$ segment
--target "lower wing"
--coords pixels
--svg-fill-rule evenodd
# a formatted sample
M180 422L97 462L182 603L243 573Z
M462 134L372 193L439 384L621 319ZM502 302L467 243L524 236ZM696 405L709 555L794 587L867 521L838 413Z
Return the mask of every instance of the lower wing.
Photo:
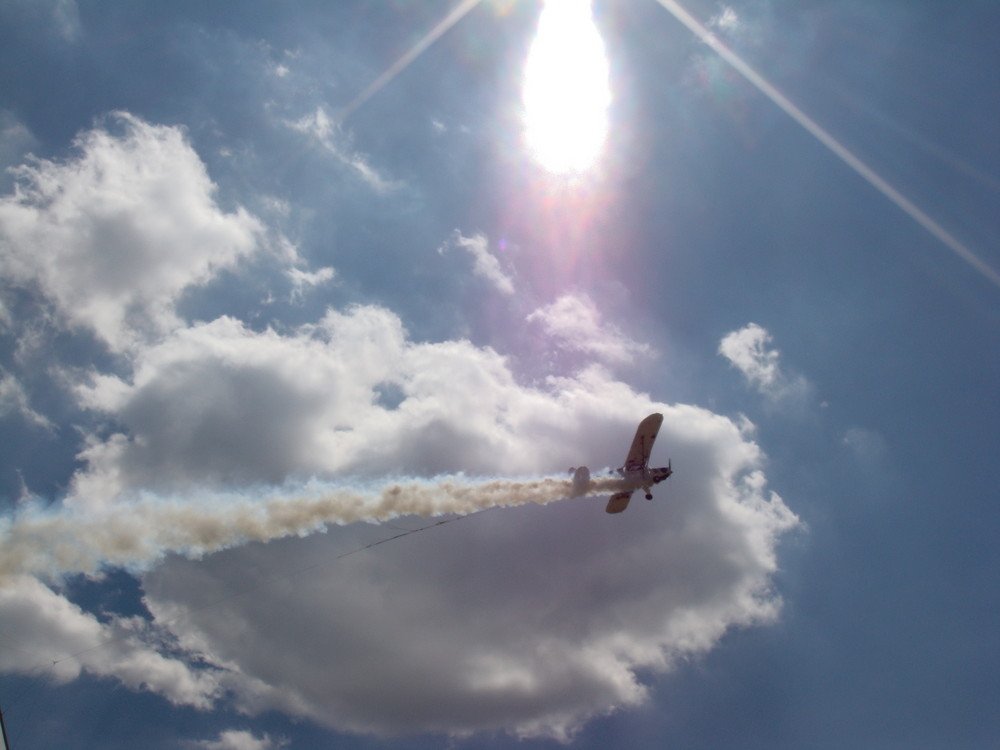
M625 510L628 505L633 491L626 491L614 494L611 497L606 508L606 512L610 514L619 513Z

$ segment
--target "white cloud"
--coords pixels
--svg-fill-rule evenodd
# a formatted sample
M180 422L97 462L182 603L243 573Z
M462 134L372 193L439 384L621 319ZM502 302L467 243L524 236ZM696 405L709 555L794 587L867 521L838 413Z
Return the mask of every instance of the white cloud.
M512 295L515 290L511 277L502 270L498 258L488 250L488 240L485 235L478 233L470 237L463 236L459 230L455 229L450 237L437 251L442 254L450 247L456 247L464 249L474 260L473 274L485 280L498 291L507 295Z
M651 352L648 346L634 341L616 327L603 321L596 305L585 293L564 294L551 304L535 311L527 317L527 321L540 323L548 335L553 338L557 346L566 350L584 352L610 364L627 364L642 356L649 356Z
M292 300L301 300L304 296L306 292L314 287L318 287L331 281L335 276L335 270L331 267L324 267L312 272L293 267L287 270L286 274L292 282Z
M51 430L54 425L44 416L31 408L28 397L21 384L14 376L0 368L0 418L9 414L17 414L29 423L41 428Z
M273 331L254 332L229 317L184 329L136 357L132 381L100 376L78 391L83 405L110 414L129 431L92 444L82 454L91 468L76 478L77 493L101 504L125 489L146 487L173 488L207 483L215 485L261 481L279 483L289 476L333 473L357 466L365 446L352 426L363 422L373 429L383 425L374 388L382 382L398 380L405 353L403 328L396 317L381 308L366 307L344 314L331 312L319 323L286 337Z
M338 129L337 124L321 105L312 113L293 121L285 121L286 125L292 129L315 139L332 155L343 164L351 168L370 188L379 193L387 193L397 188L398 184L379 173L362 155L355 152L345 143L345 139Z
M304 116L298 120L294 121L290 121L286 123L290 128L297 131L314 137L321 141L325 141L332 137L334 130L334 123L329 116L324 108L319 106L314 113Z
M0 581L0 619L4 624L4 641L7 648L0 649L0 672L46 673L59 683L70 682L84 670L92 675L115 677L131 689L144 689L159 694L175 704L204 709L210 707L223 691L219 682L220 670L211 669L193 669L187 662L161 654L160 637L140 619L113 618L105 625L35 579L27 576L4 576Z
M292 477L395 474L428 475L462 471L473 474L531 473L581 462L577 431L546 428L533 444L525 444L521 435L534 433L533 425L581 418L580 405L567 400L575 391L610 387L600 371L585 370L570 380L553 379L542 389L520 386L505 359L490 348L477 347L466 341L411 343L398 317L383 308L362 305L343 312L330 311L320 322L285 334L252 331L239 321L227 317L183 329L136 356L131 378L95 375L76 389L81 405L112 417L124 430L105 439L93 439L80 455L88 466L75 477L75 503L103 505L118 495L147 487L167 492L203 485L215 487L258 482L280 483ZM397 394L398 403L384 403L386 390Z
M212 486L263 481L276 484L295 476L332 476L345 473L423 475L447 472L536 472L551 465L550 456L563 456L558 461L580 462L568 447L580 445L575 437L560 445L547 436L536 446L523 445L518 433L536 419L552 420L572 405L552 403L546 391L520 387L502 356L464 341L410 343L399 318L385 309L369 306L329 313L319 322L284 336L273 331L254 332L236 320L224 318L182 330L136 357L131 379L95 375L77 390L82 405L110 416L127 431L92 443L80 454L89 466L75 481L77 498L101 504L125 490L151 487L166 490L207 483ZM560 388L578 387L593 376L586 372L575 381L552 381ZM393 407L381 403L386 387L398 393L401 402Z
M568 738L589 718L643 702L649 694L639 675L669 669L677 659L709 649L729 628L772 621L781 605L770 586L778 538L798 521L779 497L766 491L761 452L742 425L698 407L655 403L596 366L530 386L519 383L503 356L465 341L412 342L394 313L372 306L330 312L318 323L285 333L255 332L229 317L183 329L135 355L132 377L97 376L78 392L83 403L110 416L126 431L103 440L93 437L75 484L78 513L109 502L125 491L171 491L175 502L200 507L211 500L211 488L231 488L231 502L250 502L241 489L261 482L295 488L301 476L422 475L461 471L474 476L512 476L564 472L567 466L616 464L625 453L637 420L655 409L666 416L653 461L672 457L675 473L651 505L638 498L622 517L603 514L603 499L584 498L481 514L413 539L337 560L343 553L372 541L373 527L357 524L319 535L240 547L195 561L172 557L142 578L157 628L176 637L180 650L167 658L141 643L124 659L115 645L101 645L86 668L155 690L176 702L202 706L229 696L242 711L281 710L341 730L382 734L428 731L452 734L504 730L516 735ZM35 588L37 619L94 621L48 590ZM96 620L81 647L104 643ZM271 573L298 570L293 584ZM383 389L394 388L399 397L383 404ZM31 638L26 625L11 642ZM254 596L232 597L250 585Z
M283 710L343 730L381 734L424 730L456 734L504 729L520 736L569 737L586 719L646 700L640 672L668 670L675 659L708 649L731 627L772 620L780 606L769 585L778 537L797 521L778 496L766 492L761 453L742 425L697 407L653 403L597 367L531 387L519 384L502 356L466 342L418 343L409 341L397 317L382 308L357 307L286 335L252 331L227 318L179 332L138 359L132 382L98 379L80 394L129 430L85 451L89 468L78 477L77 493L163 487L189 488L198 503L208 502L202 488L259 481L279 484L296 475L464 472L505 477L565 470L569 465L608 465L621 460L637 419L656 409L666 414L654 461L671 455L676 472L651 506L640 499L621 518L604 515L602 500L581 499L486 514L449 527L447 543L396 544L331 564L340 553L371 539L370 527L354 526L315 537L239 548L196 562L173 558L144 577L148 605L159 623L214 666L242 711ZM230 597L248 584L247 571L319 570L296 577L295 585L261 583L252 597ZM382 405L377 387L389 383L400 391L398 404Z
M174 556L141 578L154 624L126 617L103 623L34 579L12 574L0 578L0 614L11 649L0 650L0 670L26 671L39 665L61 680L72 680L83 670L156 692L174 703L208 709L224 700L243 712L279 710L339 729L380 734L429 731L460 735L483 730L567 739L589 718L643 702L649 692L640 675L667 670L678 659L710 649L729 628L773 620L781 603L770 587L778 538L798 521L779 497L767 491L760 451L747 427L695 406L660 404L612 377L600 363L629 361L647 351L601 319L592 300L569 295L530 315L562 347L600 360L569 375L524 385L501 353L463 341L413 341L394 312L372 305L329 311L318 322L284 330L254 330L230 316L188 326L173 312L177 294L255 249L262 228L245 213L223 214L212 200L212 184L180 132L122 116L122 137L98 129L80 139L81 157L64 163L39 162L22 170L23 189L2 203L4 268L23 284L36 283L70 320L89 327L122 352L118 374L93 373L74 390L81 405L114 424L88 437L67 505L82 518L113 508L121 524L100 529L109 545L133 551L139 539L120 530L141 521L131 495L169 495L177 512L204 507L222 495L247 507L260 490L302 492L311 478L346 485L452 472L459 491L478 477L538 476L582 465L618 465L639 419L655 409L666 415L654 460L672 457L675 473L651 505L639 499L623 516L606 516L602 499L586 498L484 513L399 543L343 558L381 531L360 523L313 536L238 547L197 561ZM455 236L482 274L500 289L513 284L480 239ZM248 750L282 743L233 729L201 747ZM304 286L333 277L322 270L288 274ZM294 583L273 573L296 570Z
M785 374L779 362L780 352L770 346L772 339L771 335L767 330L755 323L750 323L743 328L729 333L721 340L718 351L723 356L735 367L741 371L751 386L774 402L780 401L786 404L804 403L811 393L811 386L802 376Z
M371 529L355 526L314 537L231 550L198 563L175 558L143 577L149 607L186 642L196 643L211 662L239 669L228 683L244 710L288 709L292 700L302 714L334 729L381 734L427 731L455 734L503 729L519 736L570 737L588 718L642 703L649 693L638 674L669 669L677 659L709 649L731 627L772 621L780 606L768 583L776 567L775 540L797 521L778 497L766 492L759 451L730 420L695 407L658 405L592 373L588 381L562 381L550 394L511 394L505 405L522 415L516 435L525 453L544 445L547 432L579 454L598 441L608 445L599 453L614 461L625 451L636 415L657 408L666 415L657 455L671 454L676 472L651 505L640 499L619 518L603 514L603 500L582 499L479 515L400 544L386 545L337 561L343 551L357 548L373 538ZM301 570L293 579L261 584L250 598L228 595L271 570ZM549 401L530 421L520 399ZM500 429L501 412L492 411L493 430ZM498 456L493 462L498 471L512 470ZM263 695L260 684L283 688ZM475 427L465 439L483 439ZM241 679L254 680L244 694Z
M755 8L745 8L746 13L736 11L733 7L726 5L721 5L719 11L708 20L707 27L718 30L719 34L726 39L728 44L736 44L742 47L756 48L766 44L772 39L775 23L767 6L758 4Z
M116 350L127 349L146 337L159 335L181 325L173 306L182 290L204 282L258 248L262 225L242 208L233 213L223 213L213 198L215 189L202 163L178 128L151 125L121 112L112 121L124 131L119 136L99 127L77 138L78 156L64 162L37 160L16 170L19 183L13 195L0 198L0 267L7 278L23 285L37 285L69 321L89 328Z
M278 750L288 745L287 741L273 739L266 733L259 737L246 730L227 730L220 733L218 739L197 742L192 746L206 750Z
M763 394L779 380L778 351L767 347L772 337L765 329L753 322L741 329L728 334L720 341L719 352L744 374L751 385L755 386Z
M709 20L708 25L710 27L718 28L724 31L734 31L740 24L740 18L732 7L726 6L722 6L721 10Z

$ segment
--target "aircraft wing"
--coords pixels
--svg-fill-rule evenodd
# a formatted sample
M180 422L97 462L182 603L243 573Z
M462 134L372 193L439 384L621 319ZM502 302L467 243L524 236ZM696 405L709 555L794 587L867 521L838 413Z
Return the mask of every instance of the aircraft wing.
M648 416L640 422L628 454L624 467L625 471L641 469L647 465L654 443L663 420L663 414L655 413Z
M633 492L631 491L624 491L612 495L606 508L606 512L610 514L619 513L625 510L628 505Z

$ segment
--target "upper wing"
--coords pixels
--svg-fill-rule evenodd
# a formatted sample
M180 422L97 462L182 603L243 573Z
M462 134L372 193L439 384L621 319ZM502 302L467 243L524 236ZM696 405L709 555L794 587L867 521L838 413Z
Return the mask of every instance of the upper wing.
M653 445L663 420L663 414L655 413L648 416L640 422L631 446L624 466L625 470L633 470L640 469L647 465Z
M606 512L610 514L616 513L620 513L626 509L632 495L632 491L624 491L612 495L606 507Z

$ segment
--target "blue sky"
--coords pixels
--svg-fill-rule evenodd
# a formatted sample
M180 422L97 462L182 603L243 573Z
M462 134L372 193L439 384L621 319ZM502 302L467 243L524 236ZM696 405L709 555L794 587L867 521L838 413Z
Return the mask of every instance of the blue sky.
M0 5L0 428L0 699L12 748L453 748L666 745L700 748L991 747L998 733L998 463L1000 148L997 143L1000 7L994 2L655 2L424 2L172 3L15 0ZM607 493L568 499L568 466L618 467L638 421L655 410L666 416L652 462L671 460L676 474L618 517L603 513ZM686 10L713 42L680 21Z

